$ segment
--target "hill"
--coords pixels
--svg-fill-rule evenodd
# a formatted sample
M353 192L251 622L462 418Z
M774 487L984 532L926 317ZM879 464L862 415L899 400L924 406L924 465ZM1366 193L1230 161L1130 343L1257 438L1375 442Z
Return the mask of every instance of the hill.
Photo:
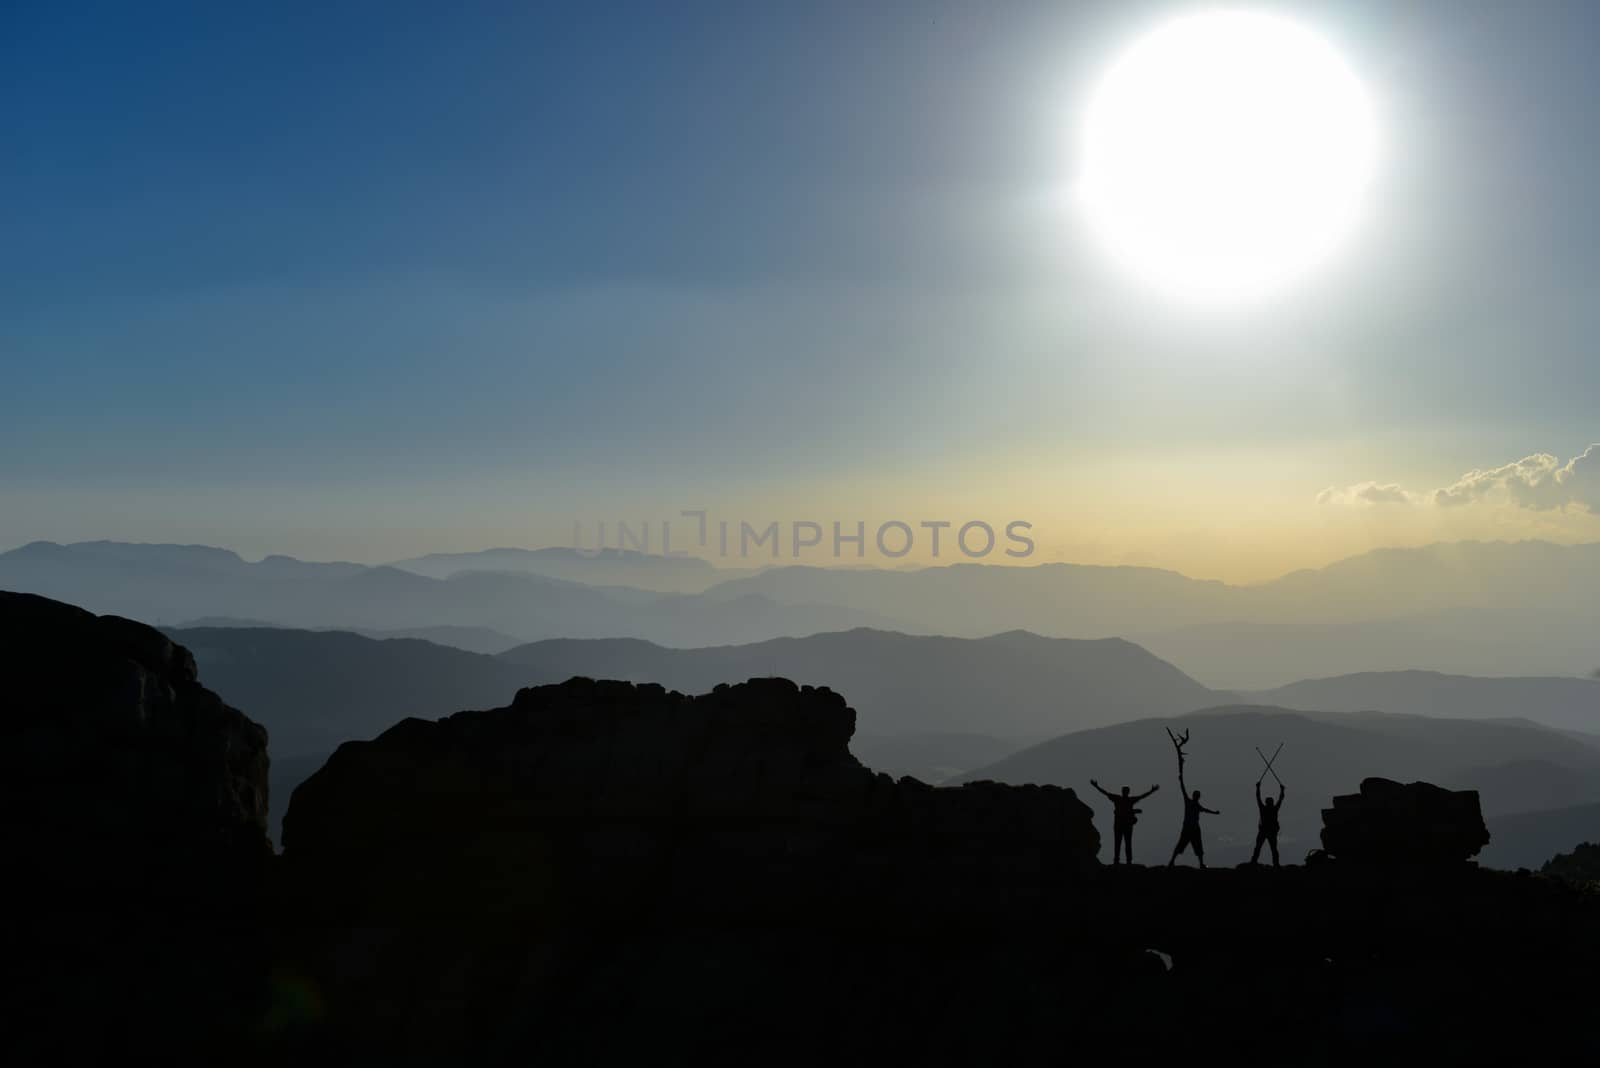
M1579 615L1510 608L1448 611L1350 623L1223 622L1129 633L1130 638L1177 664L1208 685L1221 689L1254 691L1287 685L1297 680L1355 673L1389 673L1422 668L1436 672L1475 676L1570 676L1587 673L1598 654L1593 639L1595 614Z
M381 640L396 638L414 638L466 651L494 655L521 644L519 640L489 628L460 626L439 626L394 629L390 630L361 628L349 631L365 637ZM229 628L335 630L346 628L288 628L257 620L246 620L220 616L211 616L177 623L168 629L183 630Z
M1489 678L1420 671L1372 672L1308 680L1246 695L1253 701L1293 708L1328 711L1376 710L1393 713L1462 718L1501 718L1516 716L1556 728L1594 733L1600 743L1600 680L1570 677L1525 677Z
M164 633L190 650L207 682L269 729L273 761L289 757L325 755L347 740L372 736L402 716L435 717L453 709L490 706L523 686L524 673L513 664L416 639L375 640L347 632L313 632L282 628L172 628Z
M1526 867L1535 871L1558 853L1571 852L1575 846L1584 842L1600 840L1600 802L1545 811L1515 814L1487 820L1492 840L1480 857L1480 862L1491 866L1510 869Z

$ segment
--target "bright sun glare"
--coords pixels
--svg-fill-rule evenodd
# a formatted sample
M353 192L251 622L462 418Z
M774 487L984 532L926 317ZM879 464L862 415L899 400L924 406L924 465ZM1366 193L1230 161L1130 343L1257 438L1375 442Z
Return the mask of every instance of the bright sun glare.
M1084 167L1078 192L1091 224L1120 262L1170 293L1203 304L1253 299L1282 288L1325 259L1356 222L1374 167L1376 132L1369 102L1362 86L1333 49L1316 35L1280 17L1245 12L1192 15L1164 25L1139 41L1113 65L1090 101L1084 131Z

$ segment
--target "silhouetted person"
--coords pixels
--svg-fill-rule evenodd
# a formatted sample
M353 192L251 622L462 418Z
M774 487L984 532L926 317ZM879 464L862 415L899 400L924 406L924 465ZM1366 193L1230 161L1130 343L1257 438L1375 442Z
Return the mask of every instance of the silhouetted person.
M1204 851L1199 819L1201 813L1220 814L1219 810L1212 810L1201 805L1201 791L1195 790L1190 796L1183 779L1182 762L1180 761L1179 770L1180 790L1184 796L1185 813L1180 837L1169 861L1169 867L1174 865L1178 856L1187 848L1192 848L1201 869L1205 868Z
M1128 864L1132 863L1131 833L1139 811L1133 806L1147 798L1160 788L1157 784L1141 795L1130 795L1130 787L1122 786L1120 795L1115 795L1101 787L1096 780L1091 779L1091 785L1112 802L1114 811L1114 856L1113 865L1117 864L1125 845Z
M1257 863L1263 844L1269 844L1274 868L1279 866L1279 853L1278 842L1280 809L1287 791L1280 779L1279 794L1276 802L1270 797L1263 800L1261 794L1261 782L1258 778L1255 788L1256 802L1258 806L1258 831L1251 863Z

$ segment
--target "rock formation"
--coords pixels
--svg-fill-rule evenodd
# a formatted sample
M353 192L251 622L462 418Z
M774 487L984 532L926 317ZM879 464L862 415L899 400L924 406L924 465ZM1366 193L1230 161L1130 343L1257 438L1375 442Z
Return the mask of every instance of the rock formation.
M438 721L406 720L372 741L348 743L296 791L284 822L284 848L289 864L350 869L355 878L387 882L392 865L410 866L416 854L452 856L451 873L493 854L499 877L544 882L574 907L610 907L640 895L686 908L736 908L739 894L757 907L869 884L888 887L919 878L958 893L962 881L1015 870L1093 866L1100 842L1089 809L1071 790L978 783L940 790L869 771L848 752L855 714L833 691L760 678L692 698L657 686L575 679L563 684L524 689L507 708L459 713Z
M1334 796L1331 808L1323 809L1322 847L1333 857L1351 862L1403 865L1460 863L1474 857L1490 841L1476 791L1451 791L1421 781L1404 785L1384 778L1369 778L1362 781L1359 794Z
M1578 845L1570 852L1557 854L1541 867L1541 873L1562 878L1578 884L1600 887L1600 842L1586 842Z
M193 657L150 627L25 594L0 592L0 646L5 656L6 693L0 716L0 779L5 785L6 884L16 909L4 960L12 974L10 1012L59 1025L36 1046L23 1045L24 1059L71 1060L144 1036L177 1050L189 1039L202 1044L209 1028L241 1009L238 982L252 983L260 960L247 960L262 925L254 903L272 855L266 836L267 732L197 683Z

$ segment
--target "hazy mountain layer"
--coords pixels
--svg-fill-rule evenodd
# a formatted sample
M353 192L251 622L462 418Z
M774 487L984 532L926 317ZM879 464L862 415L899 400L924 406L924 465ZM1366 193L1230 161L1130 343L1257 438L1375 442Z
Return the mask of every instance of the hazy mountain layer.
M1138 647L1116 639L1093 642L1043 638L1019 632L977 640L923 637L865 629L742 645L681 650L635 640L554 640L523 645L495 658L410 639L378 641L347 633L264 628L173 629L167 631L192 650L210 682L269 726L277 754L325 751L340 740L364 736L403 715L430 716L499 699L521 687L581 676L655 682L688 693L706 692L724 681L776 675L852 693L864 735L983 735L1015 746L1070 730L1154 715L1175 715L1213 702L1218 696Z
M1585 618L1543 613L1536 606L1510 610L1468 610L1358 623L1219 623L1131 635L1132 639L1178 665L1212 687L1252 691L1285 685L1300 679L1352 673L1397 672L1414 669L1473 676L1587 676L1599 655L1593 636L1600 621L1592 607Z
M1525 867L1535 870L1557 853L1571 851L1573 847L1584 842L1600 842L1600 802L1552 810L1515 814L1487 820L1492 840L1479 857L1480 863L1495 867L1512 869Z
M211 628L203 629L169 629L165 632L192 652L206 681L268 728L273 758L329 753L342 741L368 737L406 716L433 718L454 709L492 706L528 683L527 672L515 664L415 639L374 640L347 632L313 632L279 628Z
M1019 568L963 563L912 571L844 570L809 567L776 568L714 586L708 593L716 598L758 593L786 603L825 603L885 613L937 632L968 635L1018 628L1062 636L1086 637L1168 630L1201 623L1337 623L1399 618L1466 609L1531 612L1554 618L1595 620L1600 596L1600 543L1572 546L1528 541L1438 544L1422 548L1377 550L1318 569L1298 571L1258 586L1233 586L1156 569L1051 563Z
M873 613L823 605L781 604L756 595L716 599L619 587L594 587L537 575L466 571L442 581L395 568L340 564L309 564L278 557L249 564L231 552L201 547L91 543L67 546L39 542L0 555L0 586L80 604L91 610L168 624L211 615L256 620L278 626L386 631L442 627L489 628L525 641L549 637L637 637L690 646L894 623Z
M1419 671L1401 671L1358 674L1308 680L1246 695L1259 703L1323 711L1373 711L1462 718L1492 718L1521 717L1549 726L1600 734L1600 680L1568 677L1484 678Z
M650 554L632 550L611 549L582 551L565 546L537 549L503 548L461 553L437 553L395 562L390 566L440 580L468 571L531 574L594 585L626 586L659 592L698 593L719 582L751 573L750 569L723 569L701 558Z
M219 615L299 627L418 632L425 628L484 628L520 639L634 637L683 648L868 627L976 638L1019 628L1061 638L1129 637L1211 686L1254 689L1355 671L1423 669L1478 675L1586 675L1600 665L1592 637L1600 612L1600 544L1565 547L1540 542L1443 544L1418 549L1382 550L1255 586L1231 586L1155 569L1051 564L1018 567L965 564L910 570L781 567L717 583L702 593L663 593L658 590L695 587L722 575L703 561L614 553L590 559L572 549L502 550L405 560L407 568L305 563L277 556L252 564L222 549L94 543L64 546L40 542L0 555L0 586L66 599L100 611L165 622Z

